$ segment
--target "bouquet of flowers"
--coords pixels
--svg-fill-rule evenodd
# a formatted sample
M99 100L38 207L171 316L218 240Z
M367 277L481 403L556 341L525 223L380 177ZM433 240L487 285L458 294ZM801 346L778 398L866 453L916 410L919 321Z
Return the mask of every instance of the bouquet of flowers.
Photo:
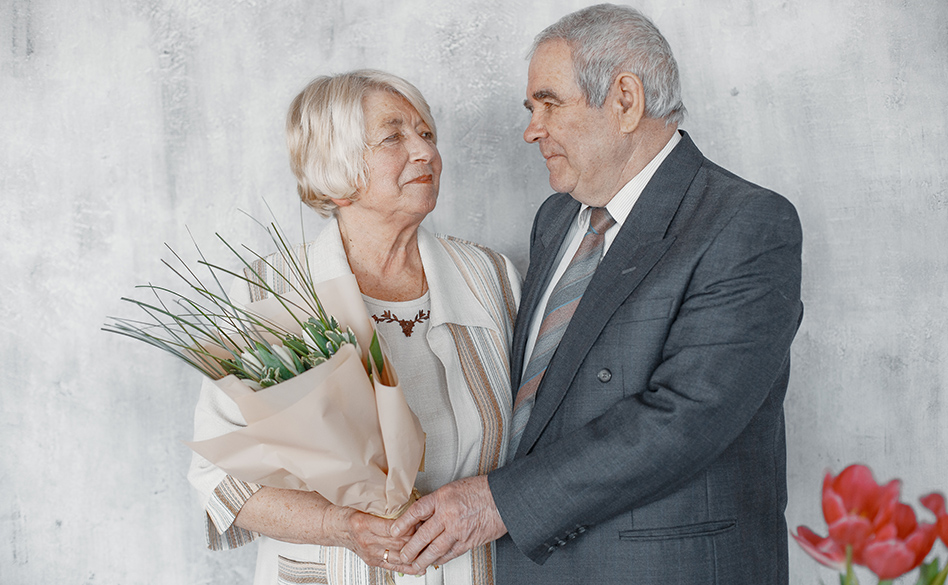
M925 560L938 538L948 547L948 515L943 494L935 492L921 498L921 503L935 515L935 523L919 523L912 508L899 501L900 482L896 479L883 486L876 483L869 468L859 464L848 467L835 477L828 471L824 479L822 498L824 516L828 526L829 536L823 537L802 525L792 537L809 555L822 564L840 571L840 585L859 585L853 565L866 567L878 577L880 584L889 584L894 579L920 567L916 585L944 585L948 576L948 565L941 569L937 558L926 564Z
M406 401L394 371L381 346L352 275L316 284L311 277L305 246L292 247L275 224L267 229L279 252L268 257L242 253L219 237L245 268L236 273L200 258L210 275L207 284L172 251L182 270L164 262L186 285L185 294L151 284L139 286L153 294L153 302L123 298L147 314L147 320L115 318L103 329L142 341L178 357L205 375L237 405L247 425L228 434L188 444L192 449L235 478L272 487L316 491L335 504L382 516L394 516L408 506L424 452L424 433ZM257 290L262 299L244 304L233 301L219 282L223 273Z

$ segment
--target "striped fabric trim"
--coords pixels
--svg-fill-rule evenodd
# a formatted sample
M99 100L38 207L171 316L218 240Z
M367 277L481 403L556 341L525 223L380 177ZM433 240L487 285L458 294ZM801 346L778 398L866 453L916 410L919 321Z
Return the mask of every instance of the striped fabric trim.
M319 563L299 561L281 556L278 556L278 585L319 584L324 584L328 585L327 569L325 563Z
M481 453L478 474L485 474L499 467L501 456L505 448L505 441L509 417L505 416L505 410L509 411L509 398L498 396L494 389L509 379L509 369L489 368L490 360L485 360L484 356L504 346L503 341L493 332L464 327L449 322L447 325L454 339L462 366L462 370L480 415L483 430Z
M363 562L361 558L352 551L341 547L320 547L320 559L325 565L328 582L349 585L396 585L392 572L369 566Z
M250 262L250 268L243 268L244 276L252 282L248 284L250 289L251 301L255 302L269 297L269 292L260 284L265 284L279 294L287 293L291 288L287 279L293 276L294 272L281 253L274 253L262 258ZM300 244L294 247L293 252L305 268L306 256L306 245ZM294 286L298 283L294 282Z
M502 462L506 448L511 402L508 355L516 313L516 305L504 259L497 253L476 244L440 235L439 239L453 259L476 296L499 326L501 334L481 328L468 328L449 323L448 328L454 338L463 372L479 413L482 425L482 445L478 473L485 474L497 468ZM488 585L494 582L493 546L488 544L472 550L473 584Z
M207 545L210 550L226 550L233 549L253 541L260 534L237 527L233 523L242 506L251 496L259 490L262 486L241 481L228 475L218 485L214 490L206 507L206 521Z
M475 295L490 313L494 321L500 326L505 338L511 339L517 311L517 307L504 258L496 252L484 246L449 236L438 235L437 238L452 258Z

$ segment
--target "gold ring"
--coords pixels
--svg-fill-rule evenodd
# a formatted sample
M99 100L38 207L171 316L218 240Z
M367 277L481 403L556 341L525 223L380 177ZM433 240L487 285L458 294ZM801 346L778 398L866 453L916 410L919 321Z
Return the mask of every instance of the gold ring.
M383 562L388 563L389 556L389 552L391 552L387 549L385 549L382 559L383 559Z

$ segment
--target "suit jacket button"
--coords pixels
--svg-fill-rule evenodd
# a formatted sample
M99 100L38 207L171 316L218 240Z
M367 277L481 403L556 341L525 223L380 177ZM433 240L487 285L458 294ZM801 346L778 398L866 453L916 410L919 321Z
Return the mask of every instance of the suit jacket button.
M598 372L597 377L601 383L605 383L609 382L612 378L612 374L609 370L604 368Z

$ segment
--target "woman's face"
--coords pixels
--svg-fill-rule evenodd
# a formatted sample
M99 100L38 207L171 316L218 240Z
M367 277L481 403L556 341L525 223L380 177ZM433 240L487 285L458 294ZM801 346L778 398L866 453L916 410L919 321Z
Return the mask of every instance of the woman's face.
M411 104L398 94L377 90L366 93L363 102L368 147L364 155L368 168L368 183L358 190L359 197L352 205L379 212L388 217L403 214L420 220L434 209L438 194L442 162L431 130Z

